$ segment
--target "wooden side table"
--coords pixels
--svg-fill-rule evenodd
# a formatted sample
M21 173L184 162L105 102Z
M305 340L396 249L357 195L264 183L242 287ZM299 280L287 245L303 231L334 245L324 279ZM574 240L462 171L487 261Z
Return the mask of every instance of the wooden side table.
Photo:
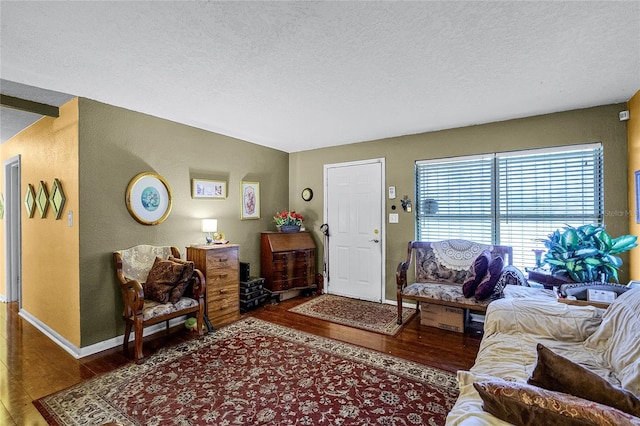
M239 319L239 245L233 244L213 244L187 247L187 260L193 261L196 268L202 271L205 276L206 284L207 313L209 320L215 328Z

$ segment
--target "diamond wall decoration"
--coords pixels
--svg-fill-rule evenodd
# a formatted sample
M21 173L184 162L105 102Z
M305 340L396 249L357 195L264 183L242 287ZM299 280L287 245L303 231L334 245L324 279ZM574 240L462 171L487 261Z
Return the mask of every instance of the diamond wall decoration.
M53 210L55 215L55 219L57 220L61 218L63 210L66 200L63 190L62 185L59 179L55 178L51 194L49 199Z
M40 181L39 188L36 197L36 202L40 216L41 218L45 218L48 210L49 202L49 196L48 191L46 185L43 181Z
M28 218L33 218L35 211L35 204L36 206L35 197L35 191L32 184L28 184L27 189L25 194L25 198L24 202L27 213Z

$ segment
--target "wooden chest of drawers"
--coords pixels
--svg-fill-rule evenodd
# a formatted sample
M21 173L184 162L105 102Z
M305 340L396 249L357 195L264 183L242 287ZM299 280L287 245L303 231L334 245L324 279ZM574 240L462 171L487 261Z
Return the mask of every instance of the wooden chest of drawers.
M239 319L239 268L238 245L226 245L212 245L192 247L187 247L187 259L193 261L196 268L202 271L205 276L206 282L207 306L207 314L210 322L215 328Z
M289 233L266 232L261 234L261 277L265 278L265 287L273 293L300 289L315 288L315 245L309 232Z

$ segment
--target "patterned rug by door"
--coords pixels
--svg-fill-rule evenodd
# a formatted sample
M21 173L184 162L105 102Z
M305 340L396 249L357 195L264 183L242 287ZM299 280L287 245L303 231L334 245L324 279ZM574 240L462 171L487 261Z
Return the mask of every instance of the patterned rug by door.
M450 373L367 349L291 329L253 318L247 318L222 328L200 340L194 340L172 348L163 349L139 365L134 363L38 400L34 404L51 425L97 425L113 422L123 425L175 425L194 424L274 425L295 424L305 425L418 424L442 425L458 394L455 375Z
M403 326L407 324L415 313L415 309L403 308L403 325L397 325L397 306L361 300L328 294L324 294L288 310L288 311L348 326L393 336L398 333Z

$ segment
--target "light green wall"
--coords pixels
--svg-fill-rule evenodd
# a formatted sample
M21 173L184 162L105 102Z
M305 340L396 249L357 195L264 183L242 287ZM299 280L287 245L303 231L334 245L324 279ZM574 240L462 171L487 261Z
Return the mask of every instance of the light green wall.
M81 342L82 347L123 334L122 300L114 272L112 252L139 244L176 245L184 254L186 245L204 242L204 234L200 232L200 218L218 218L218 227L230 241L240 245L240 260L251 264L252 274L259 275L259 232L274 229L271 213L288 206L288 154L283 152L90 100L79 98L79 160L80 212L73 212L80 227L80 268ZM173 194L173 208L166 221L156 226L141 225L132 218L125 205L125 191L130 180L137 174L146 171L156 172L168 182ZM260 182L261 220L240 220L239 184L242 180ZM227 180L228 197L224 200L191 199L191 178Z
M602 142L604 147L605 175L605 223L609 232L615 236L628 233L627 174L627 145L626 124L618 120L618 112L626 108L624 104L618 104L448 130L391 138L336 147L294 153L289 156L289 194L291 207L310 218L306 226L313 231L316 242L322 243L321 234L318 229L323 220L323 164L386 157L386 186L396 186L397 200L386 200L386 214L390 213L392 203L400 207L399 200L405 194L414 200L414 162L418 160L466 155L595 142ZM395 271L398 264L406 255L406 243L415 237L415 227L414 216L399 209L400 223L386 225L386 299L395 300ZM311 187L314 192L314 199L306 204L299 195L304 187ZM628 272L624 265L620 275L621 282L628 280ZM320 243L318 259L322 259L322 248Z

